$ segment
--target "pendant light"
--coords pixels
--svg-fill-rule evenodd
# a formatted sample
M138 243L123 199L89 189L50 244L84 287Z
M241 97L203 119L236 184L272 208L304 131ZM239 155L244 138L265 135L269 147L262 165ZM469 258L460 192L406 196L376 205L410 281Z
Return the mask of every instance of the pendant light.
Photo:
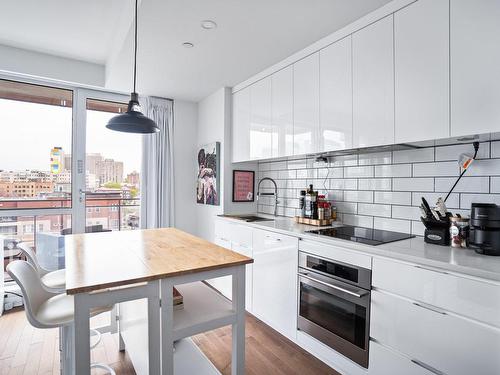
M160 129L154 121L147 117L141 112L141 108L139 102L139 96L136 91L136 78L137 56L137 24L138 20L137 16L138 4L138 0L135 0L135 17L134 50L133 90L126 112L111 118L106 126L106 128L117 131L131 133L140 133L142 134L159 132Z

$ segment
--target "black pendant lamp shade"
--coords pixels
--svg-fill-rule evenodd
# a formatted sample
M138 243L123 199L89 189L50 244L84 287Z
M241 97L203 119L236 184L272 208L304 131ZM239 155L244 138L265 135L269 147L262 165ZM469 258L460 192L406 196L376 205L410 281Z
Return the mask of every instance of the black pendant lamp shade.
M135 0L135 25L134 48L134 65L133 90L130 101L129 100L127 111L124 113L111 118L106 126L109 129L122 132L143 134L159 132L159 128L153 120L145 116L141 111L137 93L136 92L136 77L137 55L137 15L138 1Z
M134 92L131 95L131 99L128 104L127 112L113 117L109 121L105 127L112 130L130 133L142 133L140 134L154 133L159 131L157 124L152 120L144 115L140 110L140 106L138 100L138 94Z

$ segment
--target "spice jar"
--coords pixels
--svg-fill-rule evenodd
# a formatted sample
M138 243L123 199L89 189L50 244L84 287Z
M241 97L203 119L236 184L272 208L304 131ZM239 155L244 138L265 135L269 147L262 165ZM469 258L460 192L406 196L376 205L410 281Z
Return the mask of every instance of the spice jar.
M468 246L469 230L469 218L463 218L459 216L451 216L450 219L450 227L451 247L461 248L459 247L465 248Z

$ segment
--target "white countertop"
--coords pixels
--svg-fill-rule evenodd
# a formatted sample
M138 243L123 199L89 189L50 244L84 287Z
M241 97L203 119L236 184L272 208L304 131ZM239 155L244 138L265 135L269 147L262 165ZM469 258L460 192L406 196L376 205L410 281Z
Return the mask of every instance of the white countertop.
M317 229L318 227L295 223L294 219L286 217L276 217L258 214L260 216L273 218L273 221L264 221L248 223L240 220L223 217L220 219L229 220L241 224L289 235L294 235L303 239L309 239L376 256L381 256L419 264L461 274L493 280L500 282L500 257L481 255L470 249L453 248L448 246L441 246L424 243L423 237L417 237L375 246L308 233L306 231ZM332 226L341 226L341 223L336 223Z

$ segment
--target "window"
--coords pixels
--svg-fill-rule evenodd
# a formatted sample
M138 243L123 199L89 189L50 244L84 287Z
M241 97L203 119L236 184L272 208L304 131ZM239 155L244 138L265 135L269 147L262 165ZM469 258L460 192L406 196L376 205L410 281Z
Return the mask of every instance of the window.
M34 233L34 225L32 224L24 224L26 225L22 225L22 233L25 234L29 234Z
M71 206L71 164L66 162L66 155L71 154L72 116L72 91L68 90L4 80L0 80L0 123L2 139L2 146L0 150L0 209L50 208Z

